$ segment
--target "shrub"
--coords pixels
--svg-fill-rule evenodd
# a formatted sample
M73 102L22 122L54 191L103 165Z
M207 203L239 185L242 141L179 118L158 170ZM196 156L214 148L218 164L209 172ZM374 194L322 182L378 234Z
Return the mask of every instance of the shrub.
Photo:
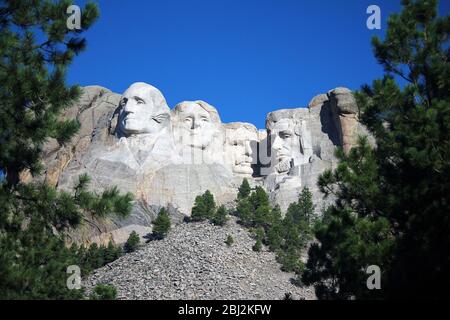
M166 209L165 208L161 208L156 219L153 222L153 230L152 234L154 238L159 239L161 239L165 237L169 231L171 226L171 223L169 215Z
M252 251L259 252L260 252L262 248L262 244L261 240L258 239L252 248L254 250Z
M229 246L231 246L234 242L234 240L232 236L230 235L228 235L226 240L225 243Z
M124 246L124 249L126 253L134 252L137 249L140 242L140 238L138 234L134 231L132 231Z
M90 296L90 300L115 300L117 297L117 289L112 285L105 284L101 284L96 286Z
M216 212L211 220L211 221L214 225L221 226L225 225L228 219L227 216L227 212L226 208L222 205L221 205Z
M216 206L215 202L214 197L209 190L206 190L204 194L196 197L194 205L191 212L191 221L195 222L202 221L212 218L214 215L216 210Z
M249 196L251 192L251 188L247 179L245 178L244 178L242 183L238 190L237 200L245 199Z

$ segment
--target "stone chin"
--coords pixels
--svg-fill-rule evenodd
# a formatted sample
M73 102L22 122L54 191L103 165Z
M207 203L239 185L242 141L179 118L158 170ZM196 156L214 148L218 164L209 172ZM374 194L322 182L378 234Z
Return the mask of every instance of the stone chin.
M188 132L185 132L185 138L178 139L179 143L185 147L196 149L204 150L208 148L211 144L213 139L213 135L209 136L193 135Z
M138 120L125 118L122 123L120 127L121 131L127 136L132 135L143 133L151 133L150 130L147 130L140 120L139 122Z
M240 163L242 164L238 164L233 167L233 171L235 174L248 176L252 176L253 174L253 170L251 166L251 163Z
M290 171L291 167L291 158L283 158L283 160L281 160L276 164L275 169L278 173L286 173Z

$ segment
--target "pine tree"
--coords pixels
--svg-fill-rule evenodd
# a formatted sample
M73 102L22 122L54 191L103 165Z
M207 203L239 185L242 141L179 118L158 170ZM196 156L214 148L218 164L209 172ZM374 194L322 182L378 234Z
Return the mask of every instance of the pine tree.
M207 210L202 196L197 196L195 199L194 205L191 211L191 215L190 220L195 222L200 221L202 221L206 219L206 214Z
M165 208L161 208L156 219L152 222L153 224L153 228L152 233L155 238L160 239L164 238L170 230L171 224L170 218L168 212Z
M112 285L104 284L100 284L96 286L95 286L90 296L90 300L115 300L117 297L117 289Z
M301 192L299 196L298 204L300 211L300 215L299 220L303 220L307 222L309 224L313 221L313 217L315 206L312 199L312 194L308 187L304 187Z
M250 204L251 202L253 212L257 212L255 211L260 207L270 207L270 204L268 196L264 189L260 186L257 186L254 192L252 192L249 198Z
M74 299L84 297L81 290L69 290L66 285L68 266L79 263L82 259L75 249L66 247L65 230L78 226L86 212L102 215L110 214L125 215L130 213L132 194L121 196L114 188L99 195L87 191L88 178L81 177L74 193L60 192L42 183L21 184L20 174L27 171L34 176L42 172L41 160L44 142L53 137L61 146L67 143L80 126L76 120L60 120L61 113L76 101L80 94L80 88L76 86L69 87L65 85L66 72L74 57L86 47L86 41L79 36L90 27L98 17L98 7L88 2L81 14L81 30L69 30L66 26L67 15L66 11L72 1L5 0L0 5L0 165L0 170L6 174L0 182L0 299Z
M284 228L281 222L277 222L277 223L272 224L267 231L267 244L269 247L271 251L276 251L280 249L283 243Z
M228 219L227 216L227 211L225 207L226 206L221 205L217 210L216 212L211 220L211 221L214 225L221 226L225 225Z
M260 252L262 248L262 241L259 239L257 239L253 247L252 246L252 250L256 252Z
M195 222L199 221L203 221L211 218L214 216L216 209L216 203L215 205L214 197L209 190L206 190L204 194L196 197L195 201L194 206L191 211L191 220Z
M214 198L214 197L209 190L206 190L204 194L203 193L203 198L206 211L206 218L209 218L213 217L216 211L216 204Z
M270 226L280 223L282 219L282 213L279 205L277 203L272 209L270 213L269 222Z
M376 140L376 148L371 147L366 138L360 138L357 146L346 154L341 150L337 153L340 163L335 170L326 172L319 178L319 186L326 195L331 194L336 197L335 203L326 211L322 220L316 225L315 236L319 242L311 246L307 268L303 275L303 282L308 285L315 285L318 298L448 298L450 285L450 221L447 216L450 211L450 126L450 74L448 41L450 28L450 18L437 16L437 0L402 0L403 8L401 12L390 16L385 40L374 38L372 42L375 56L386 72L385 77L365 86L356 95L361 120ZM378 265L381 269L381 280L382 290L368 290L366 286L367 275L365 271L368 265Z
M140 242L140 237L137 233L136 231L132 231L129 237L124 245L124 251L127 253L135 252L138 247Z
M242 183L238 189L237 201L238 200L244 199L246 198L250 195L251 191L251 188L247 179L248 178L244 178L242 182Z
M298 252L294 247L290 247L288 250L280 251L277 252L277 260L281 265L281 267L282 271L289 272L302 273L304 269L304 265L300 259L300 256Z
M252 225L253 219L253 214L251 204L249 200L244 198L239 201L237 206L236 208L237 214L240 219L240 221L243 225L248 226Z
M113 241L109 241L108 245L105 249L104 261L106 265L107 264L114 261L119 258L122 254L122 252L121 248L117 246L117 247L111 242Z

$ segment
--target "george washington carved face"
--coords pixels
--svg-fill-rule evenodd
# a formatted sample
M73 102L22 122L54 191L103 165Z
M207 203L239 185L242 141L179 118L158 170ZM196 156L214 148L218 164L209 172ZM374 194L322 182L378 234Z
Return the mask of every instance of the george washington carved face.
M118 128L120 133L125 136L140 134L149 134L159 132L161 128L167 125L170 118L170 111L163 96L159 90L152 86L145 83L138 82L131 85L123 94L120 103L120 107L118 123Z

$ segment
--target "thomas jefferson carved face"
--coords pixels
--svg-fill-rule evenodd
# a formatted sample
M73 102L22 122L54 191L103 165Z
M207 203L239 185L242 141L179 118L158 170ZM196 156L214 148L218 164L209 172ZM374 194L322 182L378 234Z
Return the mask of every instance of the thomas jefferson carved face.
M127 136L139 134L149 134L158 132L167 124L170 117L169 109L164 98L159 90L148 84L139 82L132 85L126 90L121 99L118 128L123 135Z
M251 176L253 173L252 164L256 163L256 159L252 158L256 155L256 144L258 140L258 134L257 129L253 125L241 123L231 123L225 125L226 132L225 157L226 162L231 165L231 167L234 173L245 176Z
M182 146L204 150L210 146L215 136L219 134L220 119L216 109L205 102L201 101L187 101L178 104L174 109L174 133L176 142Z

